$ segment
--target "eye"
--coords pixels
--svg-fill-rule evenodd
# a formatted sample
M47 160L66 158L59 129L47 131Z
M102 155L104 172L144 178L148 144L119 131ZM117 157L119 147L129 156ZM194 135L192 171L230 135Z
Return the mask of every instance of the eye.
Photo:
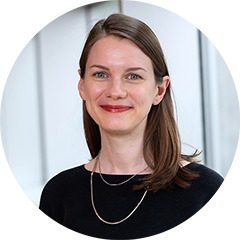
M95 75L93 76L96 76L98 78L105 78L108 76L103 72L98 72L93 74Z
M130 74L127 78L131 80L136 80L141 78L139 75L135 74Z

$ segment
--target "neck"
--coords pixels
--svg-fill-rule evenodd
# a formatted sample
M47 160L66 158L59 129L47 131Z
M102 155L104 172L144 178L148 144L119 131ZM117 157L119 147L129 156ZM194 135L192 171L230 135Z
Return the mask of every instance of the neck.
M101 131L101 138L102 146L100 154L99 159L101 166L101 172L107 174L111 173L112 174L134 174L143 170L147 165L144 159L143 154L143 135L129 136L130 135L125 136L113 135L106 134ZM149 168L142 172L144 174L149 173L150 169Z

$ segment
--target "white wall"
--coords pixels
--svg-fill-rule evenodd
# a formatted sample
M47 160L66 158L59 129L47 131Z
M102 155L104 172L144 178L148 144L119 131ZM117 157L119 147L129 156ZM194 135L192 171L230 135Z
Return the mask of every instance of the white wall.
M181 137L183 142L188 144L200 150L203 150L203 135L201 95L200 74L198 31L196 27L179 16L165 9L152 5L135 1L122 1L122 10L124 14L140 19L151 27L157 36L159 40L166 58L169 70L177 107L178 119L178 123ZM183 151L187 153L193 153L194 149L187 146L188 145L183 145ZM132 9L138 9L135 11Z
M45 27L39 34L39 47L42 77L41 76L42 86L42 96L44 115L44 121L46 161L46 176L47 180L58 172L70 167L81 164L84 160L86 161L89 157L84 138L81 119L81 103L77 89L77 85L79 78L77 71L78 69L78 62L84 42L86 34L86 29L85 12L83 8L79 8L68 13L58 18Z
M39 194L41 186L40 184L42 179L41 151L39 135L39 124L38 101L36 66L35 41L31 40L26 46L17 59L10 73L4 90L1 107L1 132L3 145L8 162L14 176L22 188L28 195L30 199L34 201Z
M203 62L202 66L203 70L203 84L205 121L206 141L206 145L207 161L208 165L226 177L234 158L238 142L239 134L239 106L237 92L230 72L224 60L221 55L212 43L201 33L202 58Z

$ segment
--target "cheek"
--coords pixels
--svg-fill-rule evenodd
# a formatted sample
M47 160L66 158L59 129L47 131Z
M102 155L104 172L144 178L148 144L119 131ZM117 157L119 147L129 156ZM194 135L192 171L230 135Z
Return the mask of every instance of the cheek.
M153 98L154 100L154 95L153 91L147 88L143 88L139 89L136 89L133 94L134 100L139 103L139 105L146 107L150 107L152 106Z
M96 100L101 94L101 89L97 87L94 84L94 86L90 84L86 84L85 87L85 89L86 101L90 101L89 102Z

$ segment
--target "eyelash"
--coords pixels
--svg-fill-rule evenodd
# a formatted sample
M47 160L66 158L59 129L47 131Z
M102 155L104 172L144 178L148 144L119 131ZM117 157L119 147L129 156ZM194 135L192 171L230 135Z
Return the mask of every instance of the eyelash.
M107 77L107 74L103 72L97 72L92 75L98 78L103 78ZM106 75L103 77L99 77L100 74Z
M142 79L142 77L137 74L132 73L132 74L127 75L127 79L134 80ZM94 76L101 79L104 78L108 77L108 75L106 73L102 72L97 72L92 75ZM133 79L131 78L131 76L135 76L137 78ZM104 77L100 77L99 75L101 74L105 76Z
M138 78L134 79L130 78L130 80L136 80L141 79L141 76L140 76L136 74L130 74L129 73L128 78L131 76L136 76Z

